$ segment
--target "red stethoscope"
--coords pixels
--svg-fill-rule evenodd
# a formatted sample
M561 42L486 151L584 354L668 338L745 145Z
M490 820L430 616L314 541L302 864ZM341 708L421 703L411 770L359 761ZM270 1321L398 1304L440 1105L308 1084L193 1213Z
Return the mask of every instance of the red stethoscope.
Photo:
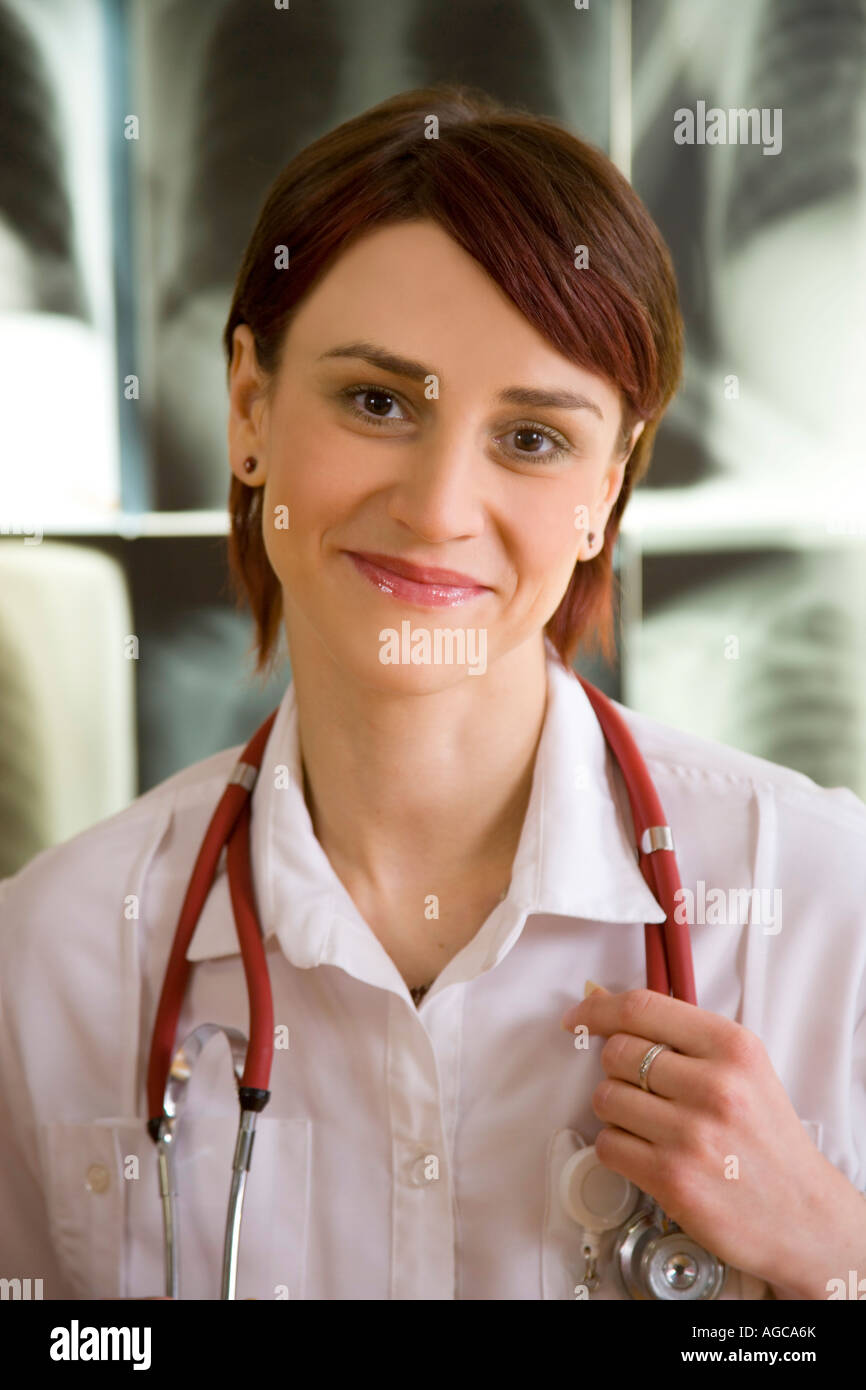
M147 1075L148 1131L157 1146L165 1245L166 1294L177 1299L179 1285L175 1155L177 1123L190 1073L202 1049L215 1033L223 1033L229 1044L241 1107L224 1242L221 1299L234 1299L244 1189L252 1152L256 1115L267 1105L274 1050L273 1000L253 888L249 841L250 800L268 738L277 713L276 708L248 742L218 803L201 845L182 907L158 1005ZM576 673L622 773L630 802L641 871L650 890L665 911L665 922L644 924L648 988L696 1004L695 984L688 924L676 921L674 909L681 886L671 831L644 762L630 731L608 697ZM226 844L230 894L249 998L250 1041L236 1029L214 1024L200 1024L175 1051L175 1038L191 965L185 956L214 878L221 851Z

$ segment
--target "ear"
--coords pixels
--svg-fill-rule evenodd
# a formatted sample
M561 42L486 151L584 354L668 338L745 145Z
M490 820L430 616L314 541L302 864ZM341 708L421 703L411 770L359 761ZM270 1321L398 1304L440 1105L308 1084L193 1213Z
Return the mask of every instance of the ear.
M233 334L233 351L229 374L229 409L227 430L229 462L232 472L249 487L264 483L267 473L265 419L267 407L265 396L266 381L258 366L253 335L248 325L239 323ZM243 470L243 462L249 456L255 457L259 464L254 480Z
M627 464L627 458L609 465L605 472L601 488L594 511L598 513L598 524L596 528L603 531L609 516L615 504L623 483Z
M605 487L598 504L602 512L605 525L620 492L630 456L637 441L644 429L645 421L638 421L632 430L627 450L624 454L620 455L616 462L611 463L605 474Z
M646 422L642 420L637 422L632 432L627 454L630 455L634 447L644 430Z

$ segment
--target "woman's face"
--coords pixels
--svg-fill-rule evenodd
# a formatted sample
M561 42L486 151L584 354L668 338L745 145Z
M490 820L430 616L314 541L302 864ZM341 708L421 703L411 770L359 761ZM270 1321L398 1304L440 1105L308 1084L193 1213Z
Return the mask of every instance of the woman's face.
M617 391L602 379L568 362L535 330L481 267L435 222L421 221L378 228L349 247L299 307L288 331L281 367L269 400L257 370L249 327L236 329L230 384L229 448L232 470L246 483L264 482L263 533L267 554L281 587L291 660L318 643L344 672L379 690L419 692L441 689L481 673L540 634L563 596L576 562L589 554L586 531L595 531L594 554L600 549L604 525L622 483L626 460L615 455L621 414ZM471 577L472 585L412 586L352 557L369 554ZM248 454L259 460L252 479L241 467ZM544 401L537 393L584 399Z

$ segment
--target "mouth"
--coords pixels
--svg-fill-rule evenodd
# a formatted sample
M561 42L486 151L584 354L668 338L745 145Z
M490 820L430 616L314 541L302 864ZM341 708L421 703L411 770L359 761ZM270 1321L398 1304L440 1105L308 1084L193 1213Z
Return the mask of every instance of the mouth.
M348 552L343 552L351 559L357 571L382 594L423 607L455 606L472 600L490 591L489 586L480 584L471 577L455 571L418 566L398 558L380 554Z

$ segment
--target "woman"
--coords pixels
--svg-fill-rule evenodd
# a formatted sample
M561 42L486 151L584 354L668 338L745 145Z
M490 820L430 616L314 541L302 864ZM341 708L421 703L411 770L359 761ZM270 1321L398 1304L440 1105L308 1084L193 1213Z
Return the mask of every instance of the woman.
M594 1143L602 1167L628 1178L728 1268L721 1298L826 1298L851 1269L866 1273L866 1180L864 848L866 808L849 790L823 790L799 774L623 711L673 828L693 946L698 1005L647 990L643 924L666 917L638 869L625 787L571 663L579 646L611 652L613 549L621 517L681 372L681 323L669 255L641 202L608 159L555 124L446 85L388 99L305 149L273 183L243 260L228 320L231 567L256 619L260 671L268 668L284 629L293 675L269 735L251 802L251 866L273 993L276 1053L248 1186L238 1272L239 1298L520 1299L627 1296L612 1267L613 1231L600 1238L597 1283L584 1263L584 1231L562 1205L559 1176L576 1151ZM40 856L2 887L2 1275L43 1274L45 1298L151 1296L162 1290L162 1231L144 1085L157 1002L191 864L240 750L234 748L181 771L110 819ZM237 1099L222 1041L205 1048L189 1088L178 1147L183 1297L216 1297ZM194 963L176 1038L211 1020L247 1031L247 996L223 862L186 955ZM749 919L719 908L740 893L752 905ZM581 1004L588 977L604 986Z

